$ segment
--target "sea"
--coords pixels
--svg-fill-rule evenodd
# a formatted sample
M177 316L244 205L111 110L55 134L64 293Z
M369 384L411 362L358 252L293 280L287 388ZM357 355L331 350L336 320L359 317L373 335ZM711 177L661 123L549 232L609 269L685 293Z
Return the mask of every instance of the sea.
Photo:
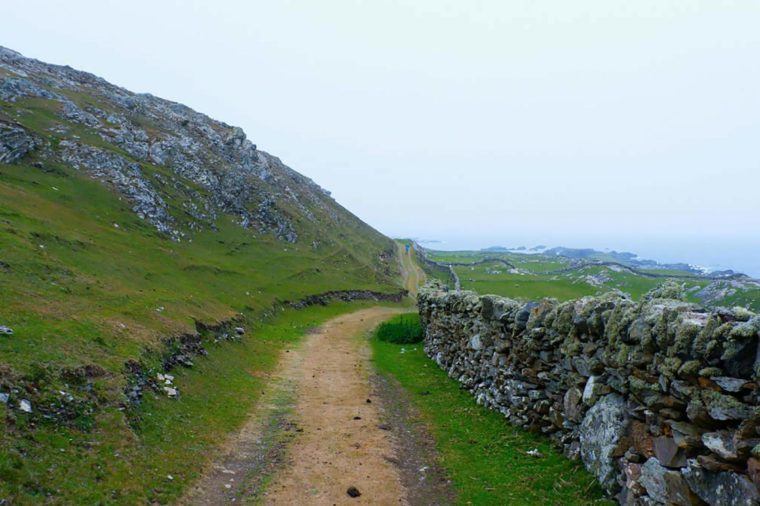
M706 272L732 270L760 279L760 233L753 237L658 237L654 238L640 237L617 237L613 238L587 237L553 237L549 235L545 237L518 238L500 237L461 237L427 238L418 239L419 243L427 248L447 251L464 250L476 250L497 246L510 249L523 248L529 249L538 246L550 247L590 248L602 251L622 251L634 253L640 258L654 260L660 263L687 263Z

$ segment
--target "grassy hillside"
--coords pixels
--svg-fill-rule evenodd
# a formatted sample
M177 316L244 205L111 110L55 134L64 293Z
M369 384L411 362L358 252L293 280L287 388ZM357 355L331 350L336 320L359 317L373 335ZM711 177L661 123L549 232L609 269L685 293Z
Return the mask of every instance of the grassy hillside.
M282 349L307 328L350 307L344 304L293 311L284 302L335 290L367 290L389 294L401 290L395 244L342 208L323 189L251 144L241 131L182 106L147 95L136 95L83 72L37 62L0 47L0 324L14 332L0 335L0 496L15 503L91 504L104 503L136 504L169 501L196 475L213 446L240 423L257 395L255 389ZM158 375L169 371L174 378L168 387ZM233 329L239 325L245 328L242 338Z

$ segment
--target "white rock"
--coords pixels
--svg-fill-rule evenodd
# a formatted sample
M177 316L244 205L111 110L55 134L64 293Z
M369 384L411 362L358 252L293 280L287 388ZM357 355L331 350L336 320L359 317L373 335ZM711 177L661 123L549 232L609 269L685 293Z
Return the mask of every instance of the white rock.
M24 399L20 401L19 409L24 412L28 413L32 413L32 406L30 401L25 399Z

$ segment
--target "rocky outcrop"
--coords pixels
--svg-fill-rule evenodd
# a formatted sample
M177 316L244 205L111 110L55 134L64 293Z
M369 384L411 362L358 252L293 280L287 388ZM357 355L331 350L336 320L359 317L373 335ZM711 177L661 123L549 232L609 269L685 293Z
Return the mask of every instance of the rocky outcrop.
M180 240L190 231L215 228L222 215L229 215L239 225L255 234L272 234L286 242L296 242L306 229L366 229L378 242L386 240L334 201L329 193L273 156L257 149L241 129L210 118L183 105L146 94L133 93L88 73L27 58L0 46L0 99L21 123L42 107L52 118L30 123L26 129L3 121L5 113L0 109L0 163L14 163L37 145L29 130L45 143L39 154L43 162L60 163L86 170L86 174L105 182L131 202L134 212L175 240Z
M472 292L449 292L437 284L422 290L417 301L425 332L425 352L475 396L478 402L502 413L511 423L551 437L570 458L580 458L609 494L625 505L678 504L743 505L760 504L760 413L757 379L760 372L760 317L741 308L708 310L672 297L679 292L666 285L637 303L619 292L562 303L549 300L526 303L491 295L479 296Z
M13 164L35 149L37 144L35 140L23 127L6 122L0 121L0 163Z
M113 152L71 141L60 142L61 157L66 163L79 170L85 170L92 177L108 184L128 198L132 203L132 210L141 218L153 224L159 231L178 238L183 234L178 230L164 200L149 180L144 175L139 164L132 162Z

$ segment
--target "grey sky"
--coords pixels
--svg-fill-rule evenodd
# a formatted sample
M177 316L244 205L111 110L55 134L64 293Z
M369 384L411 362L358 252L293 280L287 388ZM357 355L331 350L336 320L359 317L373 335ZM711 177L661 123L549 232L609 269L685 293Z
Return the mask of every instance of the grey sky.
M52 1L4 1L2 43L29 56L90 71L127 88L179 101L224 121L242 126L254 142L327 188L342 203L385 234L448 239L474 245L533 243L627 247L632 237L662 239L728 236L757 239L760 201L760 2L715 0L477 1L413 0L363 1Z

